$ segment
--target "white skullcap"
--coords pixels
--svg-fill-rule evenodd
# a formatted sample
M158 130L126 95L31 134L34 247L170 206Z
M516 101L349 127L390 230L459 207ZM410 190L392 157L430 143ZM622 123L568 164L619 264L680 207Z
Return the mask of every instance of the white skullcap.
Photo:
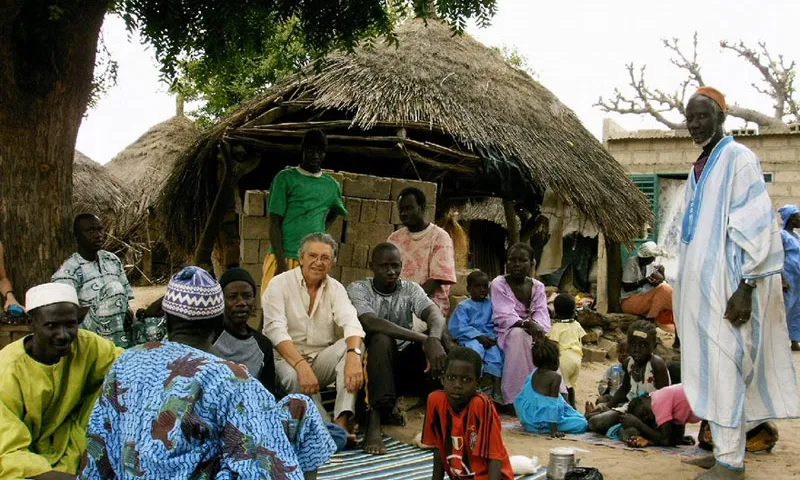
M644 243L639 247L637 255L640 258L653 258L659 256L664 256L664 249L652 241L649 241Z
M26 311L30 312L35 309L40 307L58 303L71 303L79 307L78 297L76 291L72 286L61 283L46 283L31 288L26 292L25 305Z

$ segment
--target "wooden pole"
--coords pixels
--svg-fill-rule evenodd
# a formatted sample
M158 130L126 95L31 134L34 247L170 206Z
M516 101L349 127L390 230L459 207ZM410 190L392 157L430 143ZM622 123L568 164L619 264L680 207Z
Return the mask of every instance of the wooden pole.
M509 246L519 242L520 240L520 226L516 211L514 200L504 200L503 203L507 226Z

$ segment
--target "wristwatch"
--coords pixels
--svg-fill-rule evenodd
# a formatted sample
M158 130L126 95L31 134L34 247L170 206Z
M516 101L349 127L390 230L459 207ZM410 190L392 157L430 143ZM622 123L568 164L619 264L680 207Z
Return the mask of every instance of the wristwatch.
M757 287L756 286L756 282L755 279L743 279L743 283L745 283L748 287L753 288Z
M346 350L346 353L354 352L356 355L361 356L362 356L363 353L361 349L359 348L350 348Z

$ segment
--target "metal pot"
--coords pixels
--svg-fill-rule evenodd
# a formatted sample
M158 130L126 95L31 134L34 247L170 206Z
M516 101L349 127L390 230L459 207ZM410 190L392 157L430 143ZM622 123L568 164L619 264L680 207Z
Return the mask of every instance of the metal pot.
M564 480L567 473L573 469L577 463L575 457L575 449L560 447L551 449L550 452L547 474L547 478L553 480Z

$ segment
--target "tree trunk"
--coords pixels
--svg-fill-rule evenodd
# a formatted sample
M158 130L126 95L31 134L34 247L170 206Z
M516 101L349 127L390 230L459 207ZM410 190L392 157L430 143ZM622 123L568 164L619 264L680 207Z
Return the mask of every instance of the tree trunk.
M21 0L0 0L0 239L6 248L5 264L19 301L24 302L25 289L48 280L73 247L71 239L72 205L72 174L75 142L91 89L97 42L108 1L77 1L64 4L58 15L48 8L49 2L32 2Z

